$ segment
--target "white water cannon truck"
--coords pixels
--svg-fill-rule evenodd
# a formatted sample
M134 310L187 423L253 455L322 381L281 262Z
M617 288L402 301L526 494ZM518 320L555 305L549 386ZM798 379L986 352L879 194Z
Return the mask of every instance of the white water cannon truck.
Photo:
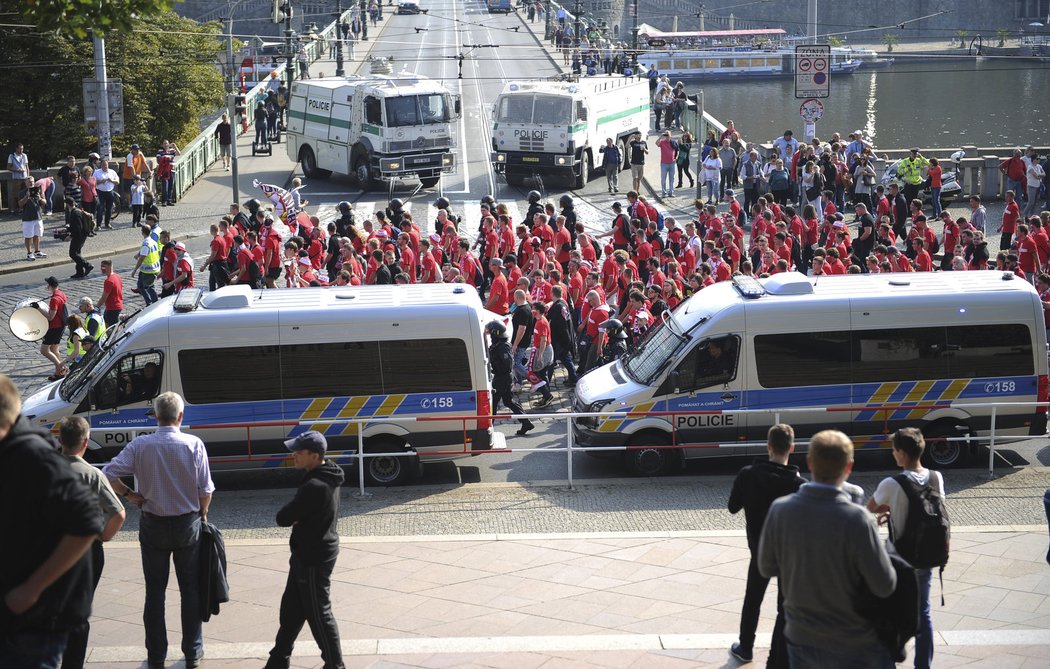
M550 176L570 179L576 188L582 188L587 182L593 169L603 161L599 150L610 136L619 147L626 166L628 140L636 133L647 134L650 110L649 88L647 81L626 77L584 77L576 81L536 81L508 83L494 104L491 160L496 172L504 174L509 185L521 185L527 177Z
M440 83L418 75L402 73L395 75L370 75L295 81L292 86L288 112L287 150L290 160L300 162L306 177L326 178L333 172L355 175L363 191L378 183L417 176L424 188L436 186L442 174L455 171L453 121L461 114L461 102Z

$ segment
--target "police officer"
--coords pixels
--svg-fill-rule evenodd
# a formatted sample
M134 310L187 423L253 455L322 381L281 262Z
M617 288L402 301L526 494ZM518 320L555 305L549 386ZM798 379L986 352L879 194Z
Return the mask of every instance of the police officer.
M403 215L403 203L401 199L397 198L393 198L389 202L385 210L386 217L390 223L391 226L395 228L400 228Z
M627 352L627 335L622 322L618 319L612 318L605 321L598 326L602 333L599 338L602 340L600 365L608 364L618 359Z
M91 339L96 342L103 341L105 338L106 330L103 317L99 310L95 308L92 300L87 297L82 297L78 305L80 311L83 319L84 328Z
M501 401L515 414L520 415L525 413L524 409L515 398L512 392L512 378L513 362L506 327L500 321L491 321L485 325L485 333L491 340L488 353L490 368L493 376L492 383L494 396L491 410L495 414ZM526 418L520 418L521 426L515 435L524 436L536 426Z
M350 237L355 236L354 227L355 229L355 221L352 209L352 205L346 201L341 201L337 206L340 216L335 222L337 234L341 237Z
M523 223L531 230L533 226L534 218L535 214L540 213L544 213L545 209L543 204L540 201L542 197L538 191L533 190L528 193L527 198L529 206Z
M902 191L905 200L909 203L917 197L923 180L922 171L930 166L929 160L922 156L918 147L911 147L909 156L901 160L897 169L897 175L904 183Z

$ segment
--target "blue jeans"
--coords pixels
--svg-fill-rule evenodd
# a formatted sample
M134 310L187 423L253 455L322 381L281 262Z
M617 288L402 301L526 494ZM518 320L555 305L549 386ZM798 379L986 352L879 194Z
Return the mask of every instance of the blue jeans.
M713 179L708 179L706 182L707 201L717 201L719 194L719 184Z
M140 272L137 278L137 287L147 306L158 300L158 296L153 286L159 274Z
M109 227L111 223L114 192L98 190L96 193L97 202L96 209L96 221L99 226Z
M143 514L140 521L139 539L146 591L143 618L146 636L147 657L149 662L163 662L166 658L168 645L165 618L165 596L170 574L170 563L174 562L181 600L182 651L186 658L197 659L203 654L202 625L199 607L199 543L201 523L199 514L192 513L173 517L159 517Z
M660 166L661 191L673 195L675 175L675 163L661 163Z
M880 644L858 649L829 649L798 645L788 640L788 656L791 669L894 669L895 665L887 650Z
M0 667L7 669L58 669L67 641L67 636L66 632L42 633L25 632L16 634L6 635L0 641Z
M255 125L256 131L254 143L260 147L265 146L268 142L268 126L266 120L258 120Z
M174 204L174 174L170 178L162 179L160 181L162 192L161 199L162 203Z
M529 369L527 368L528 356L528 346L522 346L515 351L514 360L514 382L520 384L527 377ZM528 343L523 341L523 344Z
M927 669L931 667L934 653L932 633L933 635L930 599L933 570L929 569L916 570L919 578L920 612L920 624L915 643L915 656L914 665L916 669Z
M1006 190L1013 190L1016 196L1016 200L1020 202L1024 200L1024 193L1021 181L1014 180L1007 177L1006 182Z
M931 187L931 198L933 210L933 217L939 217L942 211L941 200L941 188L937 187L935 188Z

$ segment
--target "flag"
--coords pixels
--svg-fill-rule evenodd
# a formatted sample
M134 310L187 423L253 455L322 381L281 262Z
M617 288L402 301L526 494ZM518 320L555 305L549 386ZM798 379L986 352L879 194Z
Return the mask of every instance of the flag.
M253 186L259 188L270 202L274 205L275 213L284 221L294 217L298 214L300 210L294 206L293 192L299 191L303 186L297 188L290 191L281 187L270 184L265 184L256 179L253 182Z

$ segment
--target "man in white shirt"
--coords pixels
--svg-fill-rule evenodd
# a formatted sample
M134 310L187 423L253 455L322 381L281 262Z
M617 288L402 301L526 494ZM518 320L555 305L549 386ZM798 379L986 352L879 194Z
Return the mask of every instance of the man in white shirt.
M1024 217L1027 218L1037 213L1040 206L1040 190L1043 184L1045 177L1045 172L1039 160L1038 152L1032 150L1030 157L1030 161L1026 171L1027 188L1028 202L1024 210Z
M25 179L29 176L28 157L24 150L24 146L20 143L15 146L13 151L9 156L7 162L7 169L12 172L11 179L8 183L8 201L11 211L15 213L20 211L17 201L17 195Z
M902 470L902 474L918 486L929 486L943 498L945 494L943 480L940 472L931 471L923 467L920 460L925 446L924 437L918 428L902 428L893 435L893 457ZM891 538L895 542L906 533L909 508L909 497L894 476L882 480L867 504L869 510L878 515L881 524L888 518L891 529ZM932 569L917 569L921 606L920 625L915 644L915 669L929 669L932 663L933 653L932 621L930 611L930 594L932 575Z
M111 219L113 199L116 195L115 189L119 183L119 178L116 172L110 168L107 160L102 160L99 168L95 170L93 176L96 182L96 193L97 197L96 216L99 225L107 229L111 229Z

